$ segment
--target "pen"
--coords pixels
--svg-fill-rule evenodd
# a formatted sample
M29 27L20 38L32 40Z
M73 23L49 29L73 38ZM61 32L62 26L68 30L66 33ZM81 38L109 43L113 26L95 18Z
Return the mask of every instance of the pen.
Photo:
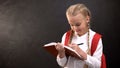
M83 43L79 43L81 44L76 44L79 45L83 45Z

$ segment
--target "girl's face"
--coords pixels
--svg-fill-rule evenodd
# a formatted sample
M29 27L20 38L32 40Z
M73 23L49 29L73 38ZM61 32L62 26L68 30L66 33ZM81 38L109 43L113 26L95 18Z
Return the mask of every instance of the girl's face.
M86 17L79 13L80 14L75 15L77 16L73 16L67 15L67 17L68 21L72 30L78 34L80 36L84 34L88 31L88 24L90 20L90 18L91 17L87 16Z

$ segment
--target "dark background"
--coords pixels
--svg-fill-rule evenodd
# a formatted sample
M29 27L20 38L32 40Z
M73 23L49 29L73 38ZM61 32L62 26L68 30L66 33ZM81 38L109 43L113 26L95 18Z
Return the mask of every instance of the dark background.
M103 35L104 52L106 56L107 63L107 67L109 68L113 68L113 66L115 66L120 65L116 62L119 62L119 50L120 52L119 45L120 34L118 31L120 30L119 21L120 13L119 0L0 0L0 68L59 68L59 67L56 61L56 58L54 57L43 49L42 46L47 43L54 41L56 42L60 42L62 37L63 33L67 31L69 28L65 14L66 10L67 9L69 5L77 3L82 3L86 4L91 11L92 13L91 28L95 31Z

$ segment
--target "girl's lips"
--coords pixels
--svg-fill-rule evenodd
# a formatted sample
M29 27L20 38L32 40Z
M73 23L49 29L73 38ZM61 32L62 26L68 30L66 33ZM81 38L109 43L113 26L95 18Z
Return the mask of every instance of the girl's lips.
M80 30L76 30L77 33L82 31Z

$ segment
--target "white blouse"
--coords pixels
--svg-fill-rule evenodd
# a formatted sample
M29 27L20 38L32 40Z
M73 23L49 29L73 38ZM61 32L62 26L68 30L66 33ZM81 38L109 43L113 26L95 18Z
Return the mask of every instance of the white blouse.
M58 55L57 58L58 59L56 59L58 63L60 66L64 66L66 64L66 66L63 68L83 68L85 63L86 64L88 65L88 68L100 68L101 64L101 59L103 47L102 40L101 38L98 43L98 45L95 52L94 52L93 56L89 55L87 55L87 60L82 61L84 60L80 60L70 56L69 56L68 60L66 57L60 58L59 57ZM81 36L79 36L75 33L73 36L72 41L70 42L78 44L81 43L83 43L83 45L79 45L80 49L81 48L85 53L88 48L87 42L89 42L87 40L88 36L87 38L88 34L88 33L85 34ZM89 44L91 48L91 42L95 33L95 32L90 29L90 31L89 29L90 32L89 41L90 39ZM64 44L66 33L65 33L62 38L62 42L60 43ZM67 64L65 63L67 62Z

